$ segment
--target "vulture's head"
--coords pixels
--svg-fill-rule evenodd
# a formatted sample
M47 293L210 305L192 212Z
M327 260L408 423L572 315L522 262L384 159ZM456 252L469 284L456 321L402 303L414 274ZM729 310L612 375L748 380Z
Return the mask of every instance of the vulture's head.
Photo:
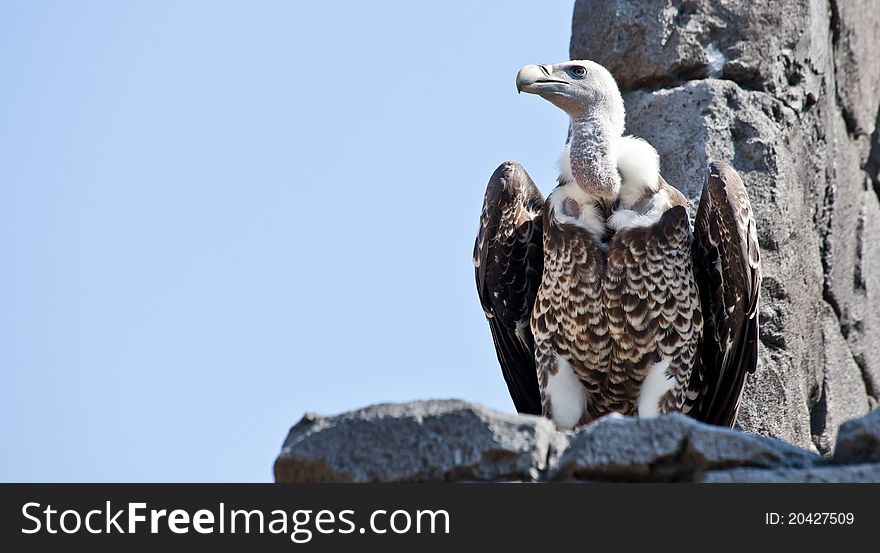
M574 60L556 64L542 65L527 65L520 69L516 78L517 91L539 95L563 110L571 117L576 119L584 116L605 115L622 125L624 112L623 101L615 80L609 71L597 63L587 60Z

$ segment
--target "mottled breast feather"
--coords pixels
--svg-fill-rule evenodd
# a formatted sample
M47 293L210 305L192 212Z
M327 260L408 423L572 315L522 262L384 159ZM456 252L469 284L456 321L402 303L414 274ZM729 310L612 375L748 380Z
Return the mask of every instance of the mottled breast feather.
M542 394L542 405L545 416L552 418L552 408L546 392L549 379L557 371L556 356L560 355L568 359L575 374L582 380L588 380L593 373L602 374L608 372L611 355L611 346L604 309L603 276L606 270L606 255L599 240L579 225L561 223L551 207L551 202L546 202L543 213L544 233L544 273L533 310L531 324L535 339L535 349L539 383Z
M747 374L755 371L758 360L758 304L761 274L755 221L743 181L734 169L724 163L712 163L709 168L695 220L693 253L695 277L699 286L705 327L700 363L696 367L684 411L699 420L713 424L733 426L738 411Z
M566 359L589 393L584 422L608 413L636 414L640 388L651 365L661 360L668 360L667 376L675 381L672 390L661 399L660 412L681 410L692 365L697 354L702 327L698 292L693 276L691 261L691 233L686 210L682 205L671 208L652 226L622 230L609 239L600 240L582 228L560 222L546 205L544 215L545 269L532 317L539 383L543 392L551 375L555 374L557 355ZM552 407L544 397L545 416Z
M516 162L505 162L493 173L486 190L474 252L475 277L479 297L492 334L498 359L511 396L518 412L539 415L541 411L534 352L534 342L529 323L530 315L543 269L541 209L544 203L542 195L524 169Z
M605 308L608 315L608 326L613 346L611 369L605 394L614 400L613 408L623 403L625 414L636 414L634 405L649 367L662 360L668 361L667 376L675 380L670 392L661 399L660 412L680 411L684 404L686 388L698 350L703 326L698 289L694 279L691 258L692 237L686 207L680 205L668 209L656 224L650 227L627 229L617 233L611 241L605 287Z

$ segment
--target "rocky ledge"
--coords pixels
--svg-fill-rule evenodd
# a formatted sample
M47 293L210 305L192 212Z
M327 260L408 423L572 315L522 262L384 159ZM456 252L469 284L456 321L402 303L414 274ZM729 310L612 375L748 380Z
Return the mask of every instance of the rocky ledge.
M274 468L276 482L290 483L339 482L566 481L687 482L880 482L880 409L840 425L834 457L824 457L773 438L703 424L678 414L646 419L610 415L572 432L557 432L551 422L543 418L502 413L477 404L454 400L434 400L372 406L335 416L308 414L290 430Z

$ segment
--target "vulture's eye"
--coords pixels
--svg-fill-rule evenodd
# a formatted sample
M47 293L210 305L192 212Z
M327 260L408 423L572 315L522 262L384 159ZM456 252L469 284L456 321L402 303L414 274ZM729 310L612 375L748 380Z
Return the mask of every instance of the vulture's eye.
M587 71L585 67L581 66L574 66L571 68L571 72L574 76L579 77L584 77L587 73Z

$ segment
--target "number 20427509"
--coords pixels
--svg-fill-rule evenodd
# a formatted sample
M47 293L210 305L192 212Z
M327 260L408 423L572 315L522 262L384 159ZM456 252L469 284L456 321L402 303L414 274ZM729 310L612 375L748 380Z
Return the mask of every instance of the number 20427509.
M805 513L797 512L785 513L765 512L765 524L770 525L850 525L854 524L854 513L815 512Z

